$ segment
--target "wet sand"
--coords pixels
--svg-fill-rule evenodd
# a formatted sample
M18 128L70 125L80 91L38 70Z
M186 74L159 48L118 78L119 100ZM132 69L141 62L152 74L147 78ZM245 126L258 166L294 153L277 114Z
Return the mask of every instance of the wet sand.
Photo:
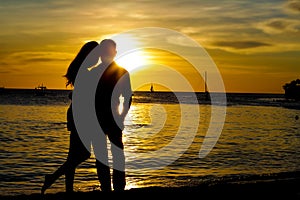
M188 187L155 187L135 188L119 192L111 192L107 193L99 191L83 192L76 192L69 194L63 192L59 193L41 195L37 194L10 196L0 196L0 200L53 200L76 199L82 199L86 200L91 199L100 199L103 197L115 197L128 198L141 197L145 198L162 197L166 198L171 197L196 198L216 198L245 199L253 198L254 199L262 199L260 198L269 199L273 198L288 199L300 199L300 178L296 178L280 180L268 180L248 182L227 182L215 184L214 185L204 184L198 186Z

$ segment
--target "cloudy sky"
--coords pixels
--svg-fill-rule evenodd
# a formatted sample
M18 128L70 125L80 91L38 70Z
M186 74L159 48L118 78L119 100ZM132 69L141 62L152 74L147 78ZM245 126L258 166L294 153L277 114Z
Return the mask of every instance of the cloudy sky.
M62 76L80 48L86 41L93 40L99 41L105 37L114 34L133 29L147 27L160 27L176 31L196 41L207 51L220 71L227 92L260 92L283 93L282 85L300 77L300 0L222 0L193 0L188 1L170 0L113 1L95 0L84 1L74 0L11 0L7 1L0 1L0 86L23 88L33 88L42 82L50 88L65 89L65 80ZM169 52L160 53L148 51L147 55L155 59L158 64L172 65L177 58L173 56L162 56ZM152 68L147 68L149 76L157 76L154 64ZM187 67L187 77L193 77L194 72ZM133 76L132 81L136 81L140 76ZM180 40L171 40L180 44ZM138 57L131 57L132 60Z

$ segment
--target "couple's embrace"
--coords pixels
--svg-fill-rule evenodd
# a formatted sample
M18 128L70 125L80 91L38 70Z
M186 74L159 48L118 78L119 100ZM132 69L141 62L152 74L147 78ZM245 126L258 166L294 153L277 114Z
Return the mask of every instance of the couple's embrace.
M107 156L106 138L108 138L111 144L111 150L113 162L113 170L112 178L114 191L121 191L125 189L126 182L125 175L125 162L124 147L122 139L122 135L124 119L130 108L132 92L131 90L130 77L128 71L115 63L114 59L116 55L116 43L110 39L104 39L99 44L95 41L90 41L83 45L74 59L69 66L65 77L67 80L67 85L74 87L77 74L81 66L90 67L97 64L100 58L102 63L95 67L104 69L97 86L95 97L95 109L98 121L101 128L105 135L105 145L99 148L93 150L102 152L94 152L99 153L105 157L100 160L96 159L96 165L98 178L100 183L100 187L102 191L112 191L110 169ZM90 149L83 144L76 128L73 116L72 107L72 102L67 110L67 127L70 132L69 150L67 160L52 174L45 175L45 180L41 190L42 195L61 175L65 175L65 184L66 192L73 192L74 177L76 167L91 156ZM81 65L92 51L95 58L90 60L89 66ZM120 103L123 109L120 112ZM70 94L70 99L73 97ZM94 143L91 140L91 145ZM119 167L114 167L116 164Z

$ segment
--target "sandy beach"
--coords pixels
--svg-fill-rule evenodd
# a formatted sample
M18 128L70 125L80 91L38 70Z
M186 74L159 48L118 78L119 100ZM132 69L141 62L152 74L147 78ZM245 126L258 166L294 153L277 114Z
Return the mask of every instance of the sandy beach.
M299 176L294 178L281 180L268 180L241 182L227 182L210 185L206 184L190 187L156 187L134 188L120 192L113 192L107 193L99 191L83 192L76 192L69 194L63 192L57 193L52 193L43 195L37 194L10 196L0 196L1 200L38 200L42 199L47 200L81 199L99 199L106 196L113 197L122 196L122 198L127 198L140 197L146 195L145 197L160 197L165 194L165 198L181 195L190 195L187 197L196 198L215 198L217 197L235 199L241 199L252 198L259 199L264 198L271 199L269 198L292 199L300 199L300 180Z

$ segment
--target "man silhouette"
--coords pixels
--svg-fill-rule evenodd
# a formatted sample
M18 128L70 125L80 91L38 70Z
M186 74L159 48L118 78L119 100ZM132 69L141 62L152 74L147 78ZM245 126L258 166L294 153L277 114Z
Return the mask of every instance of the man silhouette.
M111 144L111 149L113 165L113 187L114 191L121 191L125 189L126 182L125 177L125 162L124 147L122 139L122 132L124 128L124 120L129 110L131 103L132 92L131 88L130 77L128 71L115 63L114 59L116 55L116 43L110 39L103 39L100 44L100 57L102 62L99 67L103 69L96 91L95 100L95 109L98 120L105 137L102 137L103 140L100 149L94 149L97 160L96 161L97 172L102 191L111 191L111 179L110 168L108 162L108 153L106 140L107 136Z

